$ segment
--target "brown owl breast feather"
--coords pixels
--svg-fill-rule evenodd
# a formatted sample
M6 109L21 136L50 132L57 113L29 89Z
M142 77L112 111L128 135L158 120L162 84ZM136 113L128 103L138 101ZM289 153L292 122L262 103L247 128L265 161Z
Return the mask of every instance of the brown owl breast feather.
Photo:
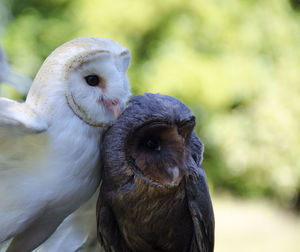
M193 130L195 125L195 118L189 108L174 97L164 95L147 93L132 98L129 106L122 114L105 135L102 147L102 175L103 181L100 192L97 209L98 238L105 251L178 251L212 252L214 248L214 215L204 170L201 166L203 146Z

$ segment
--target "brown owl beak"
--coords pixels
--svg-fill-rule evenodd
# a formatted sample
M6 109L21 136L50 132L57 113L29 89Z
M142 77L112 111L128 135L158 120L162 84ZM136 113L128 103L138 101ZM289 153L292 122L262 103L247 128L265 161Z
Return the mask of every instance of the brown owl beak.
M101 100L106 108L111 112L115 119L118 119L120 115L121 111L121 107L120 103L118 99L111 99L105 98L101 98Z

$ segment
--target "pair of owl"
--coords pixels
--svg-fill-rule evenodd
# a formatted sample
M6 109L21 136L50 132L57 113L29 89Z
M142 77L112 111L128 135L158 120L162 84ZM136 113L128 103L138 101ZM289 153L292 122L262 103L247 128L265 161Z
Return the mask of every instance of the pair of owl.
M0 97L0 243L12 239L7 252L31 251L47 240L64 220L68 216L93 195L102 180L97 207L97 230L98 238L105 251L187 251L212 252L214 245L214 217L204 170L201 166L203 149L202 144L194 132L195 118L187 106L173 97L156 94L147 94L133 97L127 102L131 92L126 74L131 58L129 51L112 40L98 38L84 37L66 43L55 50L46 60L39 71L31 87L25 102L21 103ZM75 251L89 251L79 248Z

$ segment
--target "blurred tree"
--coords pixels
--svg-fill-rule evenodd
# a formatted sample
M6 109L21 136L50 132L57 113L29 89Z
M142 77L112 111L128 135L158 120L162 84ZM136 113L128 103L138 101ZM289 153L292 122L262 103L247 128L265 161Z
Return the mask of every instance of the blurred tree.
M4 0L4 2L11 12L14 17L17 17L23 14L26 14L27 11L31 9L35 9L44 17L48 17L62 15L64 11L68 9L71 2L68 0L49 0L45 1L33 0L25 0L27 1L19 0Z
M290 0L291 6L296 10L300 10L300 0Z
M5 0L6 5L12 14L2 41L15 68L30 76L34 76L41 63L50 52L60 44L77 36L93 36L106 37L116 40L131 50L133 58L130 74L132 88L135 94L146 92L158 92L176 96L192 108L198 119L197 132L206 145L204 166L207 172L209 181L217 191L228 190L240 195L253 197L262 196L274 197L284 204L290 205L295 204L300 186L300 119L300 81L299 77L300 61L300 16L291 7L297 9L298 1L270 0L253 1L245 0L212 1L196 0L126 0L104 1L64 0L38 1Z

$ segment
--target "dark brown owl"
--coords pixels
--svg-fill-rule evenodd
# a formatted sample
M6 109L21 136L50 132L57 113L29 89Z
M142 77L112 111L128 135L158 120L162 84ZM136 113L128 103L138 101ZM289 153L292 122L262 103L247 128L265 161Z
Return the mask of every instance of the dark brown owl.
M193 130L195 125L195 118L189 108L181 102L173 97L157 94L146 94L133 97L128 107L105 135L102 150L103 179L97 207L98 237L100 242L106 251L179 251L212 252L214 248L214 214L204 171L201 165L202 160L203 146Z

